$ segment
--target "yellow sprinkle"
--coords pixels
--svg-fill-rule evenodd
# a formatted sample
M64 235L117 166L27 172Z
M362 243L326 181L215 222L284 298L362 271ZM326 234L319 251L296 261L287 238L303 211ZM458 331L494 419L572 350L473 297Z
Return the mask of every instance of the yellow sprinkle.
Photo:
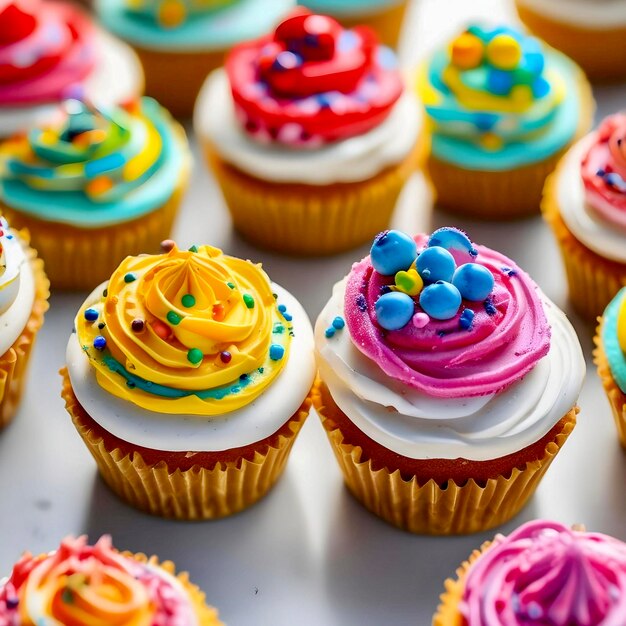
M58 140L58 134L53 132L49 130L43 130L40 135L40 142L45 145L54 145Z
M491 64L500 69L505 70L511 70L517 67L522 55L521 47L515 38L510 35L504 34L500 34L493 38L487 45L487 57Z
M503 143L501 138L494 133L488 132L482 135L481 139L481 143L486 150L491 150L495 151L500 149Z
M158 19L163 26L167 28L171 28L176 27L183 23L186 17L186 10L182 0L163 0L163 1L159 9Z

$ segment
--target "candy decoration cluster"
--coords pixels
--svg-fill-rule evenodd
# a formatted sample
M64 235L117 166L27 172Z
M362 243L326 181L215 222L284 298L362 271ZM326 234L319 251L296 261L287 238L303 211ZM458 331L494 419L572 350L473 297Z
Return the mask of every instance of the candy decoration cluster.
M417 328L427 326L429 319L446 320L454 318L458 313L463 300L478 302L487 300L494 287L494 277L486 267L475 262L478 253L467 236L461 230L446 227L435 231L430 237L426 248L419 252L415 241L405 233L396 230L384 231L375 238L370 253L371 262L375 271L382 275L394 277L394 285L376 301L375 308L377 323L386 330L399 330L412 321ZM471 329L474 312L470 309L463 309L458 324L465 330ZM416 297L421 310L416 310Z

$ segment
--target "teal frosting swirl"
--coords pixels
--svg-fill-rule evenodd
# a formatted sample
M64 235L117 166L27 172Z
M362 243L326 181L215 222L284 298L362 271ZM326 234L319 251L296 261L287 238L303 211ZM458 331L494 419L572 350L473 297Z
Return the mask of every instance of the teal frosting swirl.
M618 338L618 325L620 309L624 298L626 297L626 287L620 290L604 311L601 337L601 344L606 356L612 376L618 386L623 393L626 393L626 356L620 346Z
M305 6L317 13L327 14L337 16L367 15L378 10L399 5L404 0L299 0L298 4Z

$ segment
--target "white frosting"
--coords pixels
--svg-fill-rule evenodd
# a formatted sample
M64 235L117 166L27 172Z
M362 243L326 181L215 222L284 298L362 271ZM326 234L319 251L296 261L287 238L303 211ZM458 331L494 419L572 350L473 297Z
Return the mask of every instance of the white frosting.
M104 106L125 103L140 95L143 90L143 72L140 61L132 49L126 44L104 31L99 30L95 44L98 56L97 62L92 73L84 82L85 97L96 105ZM56 111L58 102L34 106L0 107L0 137L7 137L17 132L26 130L43 123Z
M288 357L282 371L270 386L254 401L241 409L216 417L156 413L142 408L109 393L100 387L96 379L95 372L82 348L75 333L71 335L66 353L68 371L74 393L86 412L105 430L123 440L142 447L172 452L201 451L220 451L248 445L268 437L278 431L297 410L309 392L316 373L314 354L313 332L307 314L295 298L280 286L271 284L278 297L278 303L287 305L287 310L293 317L294 335ZM98 301L106 283L94 290L85 302L90 304Z
M401 455L416 459L442 458L449 459L462 458L478 461L495 459L518 451L538 441L574 406L581 390L586 368L580 344L574 330L563 313L544 296L545 309L552 331L550 351L524 378L499 394L483 397L444 400L427 396L392 379L353 345L347 327L328 340L324 333L336 316L343 315L345 280L336 285L331 298L317 320L315 331L316 353L321 376L338 406L362 432L381 445Z
M626 232L605 220L586 202L584 185L581 174L581 161L588 148L597 140L594 133L579 141L568 151L559 167L556 186L557 202L561 216L567 227L577 240L602 257L616 261L626 263Z
M517 0L518 4L526 7L536 13L557 21L582 26L587 28L612 29L626 24L626 2L622 0Z
M415 146L422 126L422 115L417 102L410 89L406 90L383 123L366 133L317 148L291 148L274 143L264 144L249 137L237 119L229 82L225 71L221 68L211 74L201 89L195 108L194 123L196 132L210 143L222 158L247 174L265 180L276 182L320 185L367 180L390 166L401 162Z
M23 331L31 314L35 298L35 278L25 250L20 240L15 236L11 239L7 239L6 235L11 233L3 226L7 223L1 219L0 226L5 234L0 238L0 242L4 249L2 255L2 264L6 263L6 270L0 276L0 356L6 353Z

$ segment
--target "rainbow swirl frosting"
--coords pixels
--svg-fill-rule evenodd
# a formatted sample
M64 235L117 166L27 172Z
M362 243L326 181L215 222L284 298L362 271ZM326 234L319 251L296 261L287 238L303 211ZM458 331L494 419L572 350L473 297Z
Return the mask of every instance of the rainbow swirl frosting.
M499 535L468 569L464 582L464 591L459 610L467 626L618 626L623 623L626 612L626 544L607 535L572 530L559 523L539 520L527 523L506 537Z
M59 112L58 118L48 125L7 141L0 147L0 194L5 202L16 209L55 221L83 224L99 225L133 219L159 207L168 200L181 179L188 157L184 139L172 124L171 116L152 99L145 98L124 108L98 109L77 100L66 101Z
M13 0L3 3L0 12L0 106L31 105L61 100L77 90L85 77L92 71L96 60L93 46L94 28L87 16L68 3L54 2L44 2L40 0Z
M376 237L370 256L355 264L347 280L344 306L347 325L354 345L394 380L430 396L445 398L465 398L496 393L524 377L550 349L550 330L536 286L513 262L497 252L472 244L465 234L455 228L441 228L430 236L420 235L414 239L397 231L385 231Z
M128 12L139 17L151 19L159 26L167 29L180 27L188 21L234 3L238 0L125 0Z
M607 358L612 377L622 392L626 393L626 287L621 289L607 306L603 314L600 336L603 348Z
M578 123L580 106L575 88L578 71L573 63L558 53L544 49L539 41L508 27L488 28L473 25L453 40L447 49L436 52L421 74L419 90L433 127L433 151L436 156L472 169L507 169L546 158L565 146L575 135Z
M15 566L9 578L0 583L0 625L5 626L129 626L219 626L215 613L198 604L198 599L191 596L187 584L165 569L137 557L121 554L112 548L110 537L104 536L93 546L88 545L86 537L64 539L56 552L39 556L25 555Z
M161 413L212 416L235 411L251 403L276 379L288 359L292 333L291 316L284 306L277 303L268 278L259 265L224 255L220 250L206 245L184 251L174 246L163 255L129 257L119 266L99 299L83 307L76 318L78 339L95 371L98 384L105 390L142 408Z
M291 146L312 147L362 134L381 124L388 116L403 90L403 83L394 54L390 49L380 45L373 31L364 27L346 30L333 18L312 14L302 8L280 23L272 35L238 46L228 55L226 67L238 116L246 132L254 139L266 143L276 142Z

